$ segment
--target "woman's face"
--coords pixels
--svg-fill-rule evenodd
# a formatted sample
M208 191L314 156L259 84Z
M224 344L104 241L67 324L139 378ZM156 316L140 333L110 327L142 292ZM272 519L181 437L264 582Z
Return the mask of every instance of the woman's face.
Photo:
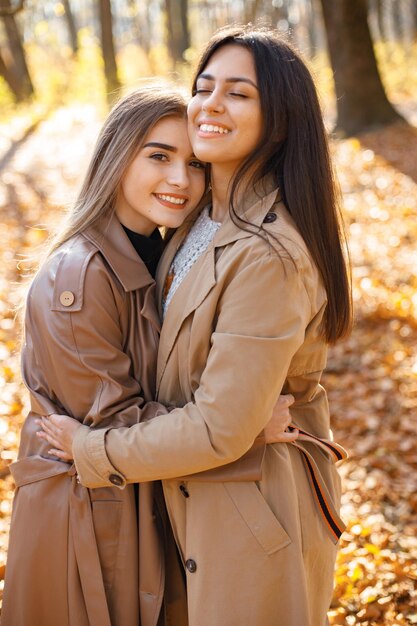
M196 206L205 191L205 165L195 157L188 137L186 120L179 117L168 117L160 120L147 135L141 148L125 172L120 185L116 202L116 214L123 225L136 232L149 236L158 225L173 228L180 226L186 217Z
M194 152L201 160L217 165L223 164L236 170L257 146L261 138L263 127L260 99L254 62L251 52L239 44L226 45L215 52L198 78L196 85L196 94L191 100L188 107L188 129Z

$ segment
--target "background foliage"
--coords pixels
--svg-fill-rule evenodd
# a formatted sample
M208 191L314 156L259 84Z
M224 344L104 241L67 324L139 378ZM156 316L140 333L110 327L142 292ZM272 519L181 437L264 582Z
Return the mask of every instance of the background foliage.
M260 19L289 34L305 54L316 77L329 129L337 128L331 136L332 149L343 196L343 209L352 260L356 326L350 339L332 349L323 383L329 391L335 437L350 450L350 459L341 466L345 489L342 514L349 527L342 540L337 567L335 595L330 613L330 624L375 626L417 624L417 447L415 435L417 412L417 108L417 44L415 40L417 11L413 0L372 0L365 5L377 66L389 102L408 123L393 121L348 133L341 124L332 71L326 47L326 35L319 0L230 1L159 0L113 0L111 22L119 91L123 92L155 75L170 77L186 85L199 48L215 28L227 22ZM34 91L18 99L0 72L0 315L0 586L4 574L13 489L8 465L16 459L20 427L27 409L27 397L21 383L19 368L20 324L16 314L29 277L49 233L57 227L78 186L101 121L113 96L105 63L98 1L76 0L69 2L27 0L14 16ZM14 64L4 18L0 30L0 54L10 70ZM66 17L70 6L77 29L75 45L71 39ZM0 11L17 7L20 3L9 0L0 0ZM177 26L185 6L188 32ZM366 90L366 82L358 73L356 90ZM349 0L350 10L364 0ZM332 0L342 11L345 0Z

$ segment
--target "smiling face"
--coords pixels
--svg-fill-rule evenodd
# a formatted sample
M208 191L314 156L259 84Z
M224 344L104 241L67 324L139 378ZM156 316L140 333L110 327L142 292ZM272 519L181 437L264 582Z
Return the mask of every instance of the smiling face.
M189 133L194 152L200 159L218 166L222 165L235 171L259 144L263 129L261 107L254 61L251 52L245 47L235 44L228 44L217 50L211 57L197 79L196 92L188 105L188 123Z
M120 222L128 228L138 233L149 236L157 226L175 228L181 225L187 215L193 210L204 193L205 185L205 169L203 164L194 156L187 132L187 121L179 117L167 117L160 120L147 135L142 146L126 170L119 188L116 203L116 214Z

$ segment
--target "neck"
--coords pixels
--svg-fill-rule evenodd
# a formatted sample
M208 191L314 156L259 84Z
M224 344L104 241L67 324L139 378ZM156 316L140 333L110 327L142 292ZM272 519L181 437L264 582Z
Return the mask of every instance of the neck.
M224 165L213 164L211 168L212 205L212 214L211 216L214 221L223 222L228 213L230 198L230 192L235 172L235 167L228 167Z
M214 221L223 222L229 211L230 201L230 193L234 177L238 169L237 165L212 164L211 169L212 204L212 214L211 216ZM244 178L240 183L237 192L235 200L239 203L239 199L247 188L247 184L250 179L250 174L246 174Z

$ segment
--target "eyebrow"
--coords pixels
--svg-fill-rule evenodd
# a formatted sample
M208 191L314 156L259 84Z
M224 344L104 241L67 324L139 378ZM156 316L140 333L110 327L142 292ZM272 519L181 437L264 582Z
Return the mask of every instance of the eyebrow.
M227 83L234 83L243 82L251 85L257 89L258 89L257 85L251 80L247 78L243 77L230 77L225 79L226 84ZM216 80L214 76L206 73L203 73L198 76L197 80L200 78L206 79L212 81Z
M145 148L150 147L163 149L169 151L173 152L177 152L179 150L175 147L167 144L156 142L148 142L142 147Z

